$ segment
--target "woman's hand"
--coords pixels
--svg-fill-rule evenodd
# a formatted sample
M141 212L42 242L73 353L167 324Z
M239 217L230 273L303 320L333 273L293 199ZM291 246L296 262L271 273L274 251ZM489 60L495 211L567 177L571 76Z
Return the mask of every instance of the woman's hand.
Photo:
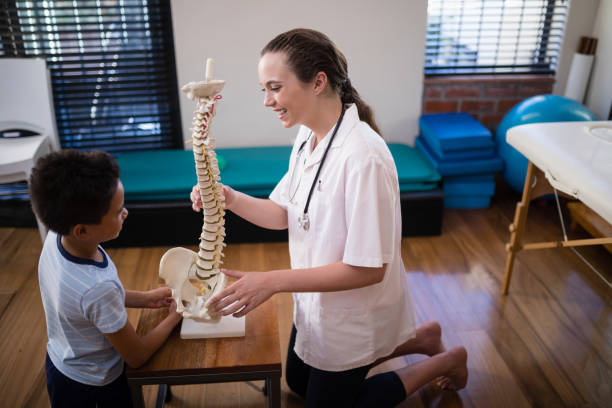
M200 193L200 189L198 185L194 185L190 194L190 198L192 202L192 208L195 212L199 212L202 208L202 205Z
M143 307L152 308L169 307L174 301L171 296L172 296L172 292L171 288L167 287L160 287L155 289L150 290L144 293L145 297ZM175 308L176 310L176 303Z
M208 301L208 306L215 312L222 311L223 315L233 314L234 318L243 316L264 302L275 293L273 288L271 279L273 275L269 272L247 272L223 269L222 272L230 277L238 278L238 280L215 296Z
M192 208L195 212L199 212L202 208L202 203L200 193L200 189L198 185L194 185L190 194L190 198L192 202ZM225 204L224 209L230 210L236 196L236 192L230 186L222 185L224 195L225 199Z

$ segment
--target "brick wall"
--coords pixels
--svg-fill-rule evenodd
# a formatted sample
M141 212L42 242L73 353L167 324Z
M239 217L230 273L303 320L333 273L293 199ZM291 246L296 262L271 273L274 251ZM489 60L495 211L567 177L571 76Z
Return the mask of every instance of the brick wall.
M554 76L523 75L509 76L454 76L425 78L424 84L422 113L466 112L471 114L493 133L506 112L523 99L535 95L552 93L554 82Z

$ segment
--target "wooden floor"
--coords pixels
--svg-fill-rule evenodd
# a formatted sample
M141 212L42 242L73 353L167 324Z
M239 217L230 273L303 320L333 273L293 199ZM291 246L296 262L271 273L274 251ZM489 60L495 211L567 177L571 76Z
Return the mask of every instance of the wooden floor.
M612 290L569 249L540 250L520 253L516 263L509 297L500 296L508 228L518 194L502 199L495 199L491 208L484 210L447 210L444 215L442 235L437 237L407 238L402 241L403 256L414 301L417 321L438 320L443 328L443 337L447 347L462 344L468 349L469 382L467 388L459 392L441 391L432 385L409 397L402 407L440 406L449 407L560 407L609 406L612 396ZM41 246L37 230L0 228L0 394L3 407L47 407L48 401L45 386L44 358L46 339L45 319L39 292L36 267ZM262 383L229 383L222 384L174 387L174 398L168 407L265 407L265 399L256 388ZM156 281L158 262L168 247L117 249L109 251L126 288L141 289ZM289 267L287 243L229 245L226 250L226 266L237 269L264 270ZM549 205L531 205L526 235L532 240L557 239L561 236L555 208ZM281 343L286 348L292 316L292 300L289 294L276 295ZM612 255L600 247L590 247L579 251L611 281L612 277ZM390 370L418 360L423 356L410 356L389 361L376 371ZM283 380L282 389L282 407L302 406L302 401L289 392ZM153 406L155 388L149 387L145 394L147 406ZM129 310L129 319L135 325L140 311Z

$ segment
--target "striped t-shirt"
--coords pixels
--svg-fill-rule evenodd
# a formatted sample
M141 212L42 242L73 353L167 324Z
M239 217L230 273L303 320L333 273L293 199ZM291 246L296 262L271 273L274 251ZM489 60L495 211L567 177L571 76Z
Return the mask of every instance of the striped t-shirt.
M74 380L85 384L99 386L109 384L121 374L123 369L123 360L103 334L114 333L123 328L127 320L127 314L125 308L125 291L118 277L116 268L112 261L101 247L98 247L103 256L103 262L98 262L73 256L63 248L59 235L51 231L47 235L39 261L39 279L42 301L45 310L48 336L47 352L52 362L60 372Z

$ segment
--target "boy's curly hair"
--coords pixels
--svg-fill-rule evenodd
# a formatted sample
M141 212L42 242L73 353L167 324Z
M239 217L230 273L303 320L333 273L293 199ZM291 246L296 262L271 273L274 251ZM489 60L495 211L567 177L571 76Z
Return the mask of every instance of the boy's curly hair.
M33 169L30 179L30 196L33 210L44 224L50 229L62 235L68 234L73 226L80 224L99 224L103 217L107 213L116 190L119 177L119 166L113 157L108 153L101 151L82 152L69 149L51 153L40 158Z

